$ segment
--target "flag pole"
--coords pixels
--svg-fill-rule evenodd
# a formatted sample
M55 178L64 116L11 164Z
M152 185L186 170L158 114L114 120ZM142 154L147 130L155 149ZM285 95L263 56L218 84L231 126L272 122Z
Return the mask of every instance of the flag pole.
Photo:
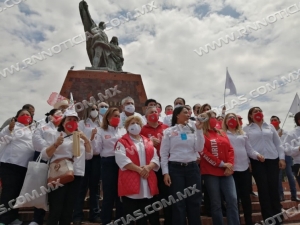
M225 82L224 95L224 107L225 105L225 101L226 87L226 81L227 75L228 67L226 67L226 73Z
M285 119L281 128L283 128L289 113L289 110L285 118Z
M297 95L299 94L297 92L296 94L293 101L291 106L290 109L289 109L283 124L282 127L282 129L285 123L289 113L293 104L295 100Z

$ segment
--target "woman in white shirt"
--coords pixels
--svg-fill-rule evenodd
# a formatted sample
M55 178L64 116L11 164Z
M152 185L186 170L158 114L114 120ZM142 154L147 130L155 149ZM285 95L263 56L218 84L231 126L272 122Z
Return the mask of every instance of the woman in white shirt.
M118 196L118 174L119 168L115 160L115 150L114 150L116 142L126 133L126 129L118 127L120 120L120 111L116 108L109 108L103 117L101 127L98 131L97 134L93 134L91 138L92 142L93 148L100 152L102 164L101 172L102 178L103 198L101 216L102 224L107 224L111 222L112 218L113 208L116 207L116 213L115 220L119 219L122 215L122 205Z
M48 218L47 225L70 224L72 220L72 216L74 205L76 193L76 189L79 185L84 174L85 163L85 159L90 159L92 156L92 151L90 142L88 138L80 131L80 157L73 157L73 138L72 133L77 130L78 126L78 122L79 118L76 112L71 110L66 110L65 115L60 124L58 128L58 132L54 135L46 139L50 144L42 150L42 155L43 159L50 159L50 163L60 159L69 159L70 161L74 161L73 165L74 173L74 180L68 183L67 183L53 191L48 194L49 208L49 214Z
M4 137L9 142L3 147L2 151L3 151L1 159L0 175L2 180L2 190L0 202L0 205L4 205L6 209L10 209L5 213L1 212L0 219L1 224L7 225L13 222L21 222L17 219L18 215L18 209L11 209L8 203L17 198L19 195L22 188L25 177L27 170L28 162L32 160L34 155L34 150L32 144L32 132L29 125L32 121L32 118L28 110L19 110L15 118L12 118L17 122L13 122L2 130L0 134L0 137Z
M176 197L178 192L186 194L185 189L196 188L196 191L188 192L192 195L184 199L178 199L177 203L172 204L172 224L177 225L186 225L186 217L187 215L189 225L197 225L201 224L200 211L201 197L201 178L199 166L196 161L199 156L199 152L203 151L204 143L204 138L202 128L203 124L198 121L195 126L191 127L188 123L189 117L188 108L185 106L179 106L174 109L172 120L172 127L165 130L162 141L160 151L162 172L164 176L164 181L166 185L170 187L173 197Z
M75 203L73 217L73 225L80 225L84 217L83 209L84 205L84 201L86 197L87 191L89 188L89 211L90 209L89 217L89 221L93 223L101 223L99 212L99 198L98 196L100 179L101 175L101 158L98 150L93 147L93 156L91 160L86 160L85 165L85 170L84 177L78 189L78 198L76 198ZM78 125L78 129L86 135L88 139L91 139L92 133L95 133L100 126L99 115L99 111L97 105L93 105L92 107L89 107L84 110L84 115L83 120L79 121Z
M249 139L251 146L260 154L264 156L265 160L266 161L262 162L256 160L250 159L252 168L252 174L255 179L258 190L259 200L260 203L262 216L264 220L271 218L275 215L281 213L281 207L280 200L278 182L279 184L279 169L285 169L285 156L281 141L276 130L273 125L268 124L263 121L264 116L260 107L252 107L248 113L248 117L249 125L244 128L244 130ZM276 217L276 224L281 224Z
M159 168L159 158L151 140L139 134L144 123L139 116L131 116L126 119L124 126L128 133L118 140L116 145L115 152L116 161L119 167L118 186L118 193L121 198L122 196L124 218L122 217L121 219L124 224L134 225L134 221L136 220L136 225L143 225L147 224L147 220L148 218L151 225L160 225L159 219L154 212L154 210L146 206L153 204L153 196L158 194L157 179L155 173ZM130 214L133 220L125 222L124 219L128 218ZM115 224L121 220L115 220Z
M227 134L227 136L231 144L234 149L234 163L233 172L234 170L233 176L235 183L237 195L237 198L241 200L245 222L246 225L253 225L252 218L252 210L251 199L249 194L251 190L249 185L246 183L250 180L249 161L248 156L255 160L264 161L264 158L258 152L254 151L249 142L249 140L242 130L240 124L239 126L238 117L234 113L230 113L226 115L222 125L223 129Z

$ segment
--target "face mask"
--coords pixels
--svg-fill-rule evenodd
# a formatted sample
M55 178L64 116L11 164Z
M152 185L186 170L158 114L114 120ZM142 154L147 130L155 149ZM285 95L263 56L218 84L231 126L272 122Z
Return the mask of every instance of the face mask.
M56 125L59 125L63 117L64 116L54 116L56 115L52 116L52 123Z
M121 118L116 117L112 117L109 122L112 127L117 127L119 125L120 119Z
M70 121L65 124L65 129L71 133L72 133L77 130L78 126L78 123L75 121Z
M209 121L210 127L211 129L215 128L215 125L216 127L218 120L217 122L216 118L210 118Z
M167 110L166 115L172 115L173 114L173 110L172 111L168 111Z
M156 113L151 113L153 114L149 114L147 117L147 121L152 122L158 122L159 118L158 114Z
M131 105L126 105L125 107L125 111L129 113L134 113L135 111L135 106L130 104Z
M90 115L92 118L96 118L98 115L98 111L94 110L90 112Z
M277 121L272 121L271 123L275 128L279 127L279 122Z
M128 132L134 135L138 135L140 133L141 129L140 125L136 124L133 124L128 127Z
M99 111L101 115L104 115L108 109L109 108L100 108Z
M160 114L162 110L160 109L162 108L157 108L158 114Z
M228 127L233 129L236 128L237 124L238 124L236 120L233 118L231 119L229 119L227 123Z
M261 122L264 116L262 112L257 112L259 113L254 114L253 118L254 116L254 118L257 122Z
M21 115L23 116L19 116L17 119L18 122L22 124L27 125L31 123L32 121L32 117L27 115Z

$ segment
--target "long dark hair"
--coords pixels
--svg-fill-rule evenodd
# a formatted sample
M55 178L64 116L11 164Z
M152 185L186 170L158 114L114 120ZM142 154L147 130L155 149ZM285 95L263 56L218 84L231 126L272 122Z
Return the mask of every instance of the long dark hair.
M47 118L51 115L52 116L58 111L60 110L58 109L51 109L53 110L49 110L51 111L45 114L47 116L45 120L48 124L49 121L49 118Z
M261 110L261 108L256 106L257 107L253 107L249 109L248 115L248 119L249 125L254 122L252 118L249 116L252 115L252 111L253 112L255 108L257 108Z
M175 126L173 125L177 124L177 119L178 113L179 115L184 108L188 110L189 109L185 106L178 106L180 107L176 107L173 112L172 118L172 122L171 126Z

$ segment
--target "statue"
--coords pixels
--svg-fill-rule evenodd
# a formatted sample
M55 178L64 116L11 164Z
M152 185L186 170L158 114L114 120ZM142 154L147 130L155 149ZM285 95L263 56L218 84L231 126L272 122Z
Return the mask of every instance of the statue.
M122 71L122 68L124 60L122 50L118 45L118 38L113 36L112 41L108 42L108 37L104 31L106 27L105 22L100 22L98 27L94 22L91 17L88 8L88 4L83 0L79 4L79 9L81 17L85 32L88 32L92 37L87 38L86 47L87 53L92 66L92 68L107 68L111 70L118 71Z

